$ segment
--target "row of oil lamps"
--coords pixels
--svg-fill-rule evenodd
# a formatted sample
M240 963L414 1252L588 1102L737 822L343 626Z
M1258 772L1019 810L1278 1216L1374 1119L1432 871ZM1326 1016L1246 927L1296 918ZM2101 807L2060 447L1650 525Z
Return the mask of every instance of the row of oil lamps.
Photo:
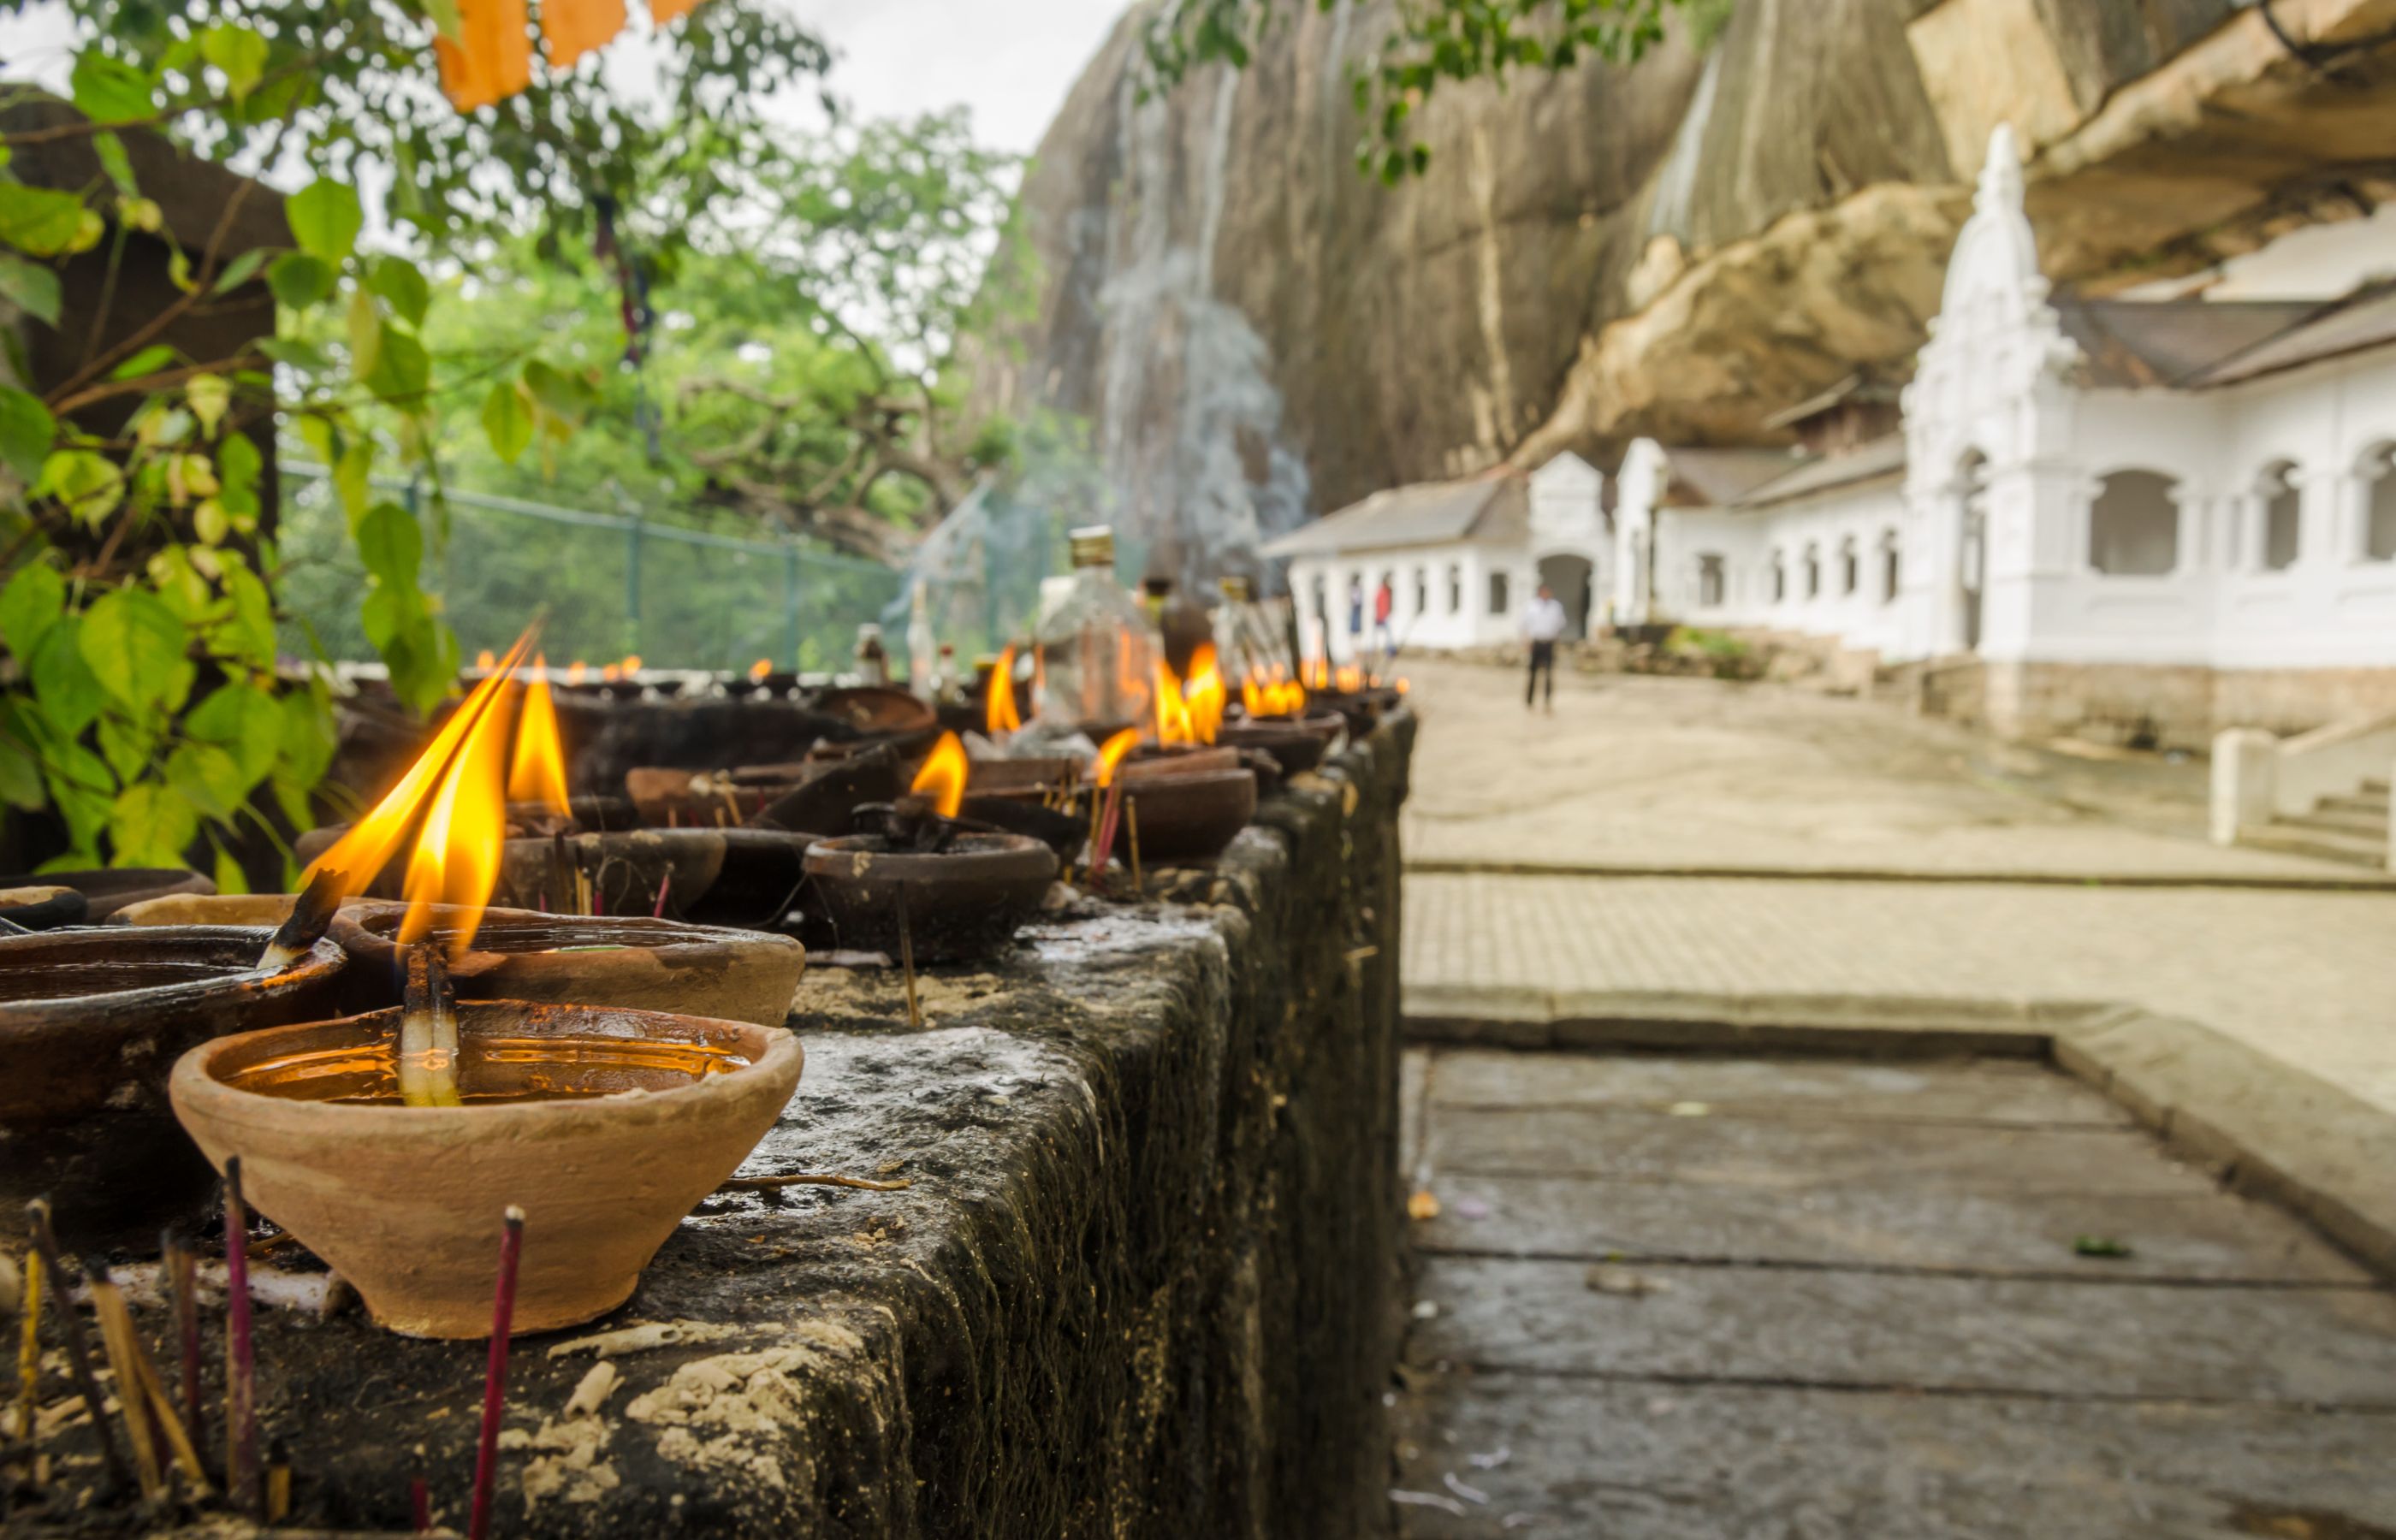
M791 763L632 772L622 796L572 797L548 677L522 643L490 667L390 791L355 822L302 838L311 880L300 896L170 894L82 917L113 922L0 938L0 1200L37 1201L71 1247L145 1252L164 1228L172 1257L226 1176L228 1263L244 1254L246 1203L295 1237L352 1287L378 1323L406 1335L504 1338L583 1322L620 1306L679 1220L738 1168L781 1113L801 1078L803 1049L783 1024L811 943L836 953L882 953L914 967L989 954L1056 900L1060 874L1082 892L1125 892L1151 866L1212 858L1253 818L1259 782L1304 771L1398 701L1390 690L1305 690L1289 675L1245 670L1235 695L1205 646L1182 679L1160 657L1147 660L1143 722L1093 715L1077 734L1025 732L1017 695L1053 702L1055 676L1107 659L1076 636L999 658L964 738L905 691L846 690L832 706L863 729ZM20 917L85 898L67 888L20 898ZM1117 707L1133 693L1119 666L1097 696Z

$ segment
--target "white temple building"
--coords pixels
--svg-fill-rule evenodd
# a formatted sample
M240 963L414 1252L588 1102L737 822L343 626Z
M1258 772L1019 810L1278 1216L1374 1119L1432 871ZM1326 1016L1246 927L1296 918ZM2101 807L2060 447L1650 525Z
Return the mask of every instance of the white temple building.
M2297 300L2057 298L2041 273L2012 132L1998 128L1948 270L1940 312L1906 386L1857 378L1773 420L1801 441L1795 449L1674 449L1642 439L1628 450L1611 485L1569 455L1535 472L1383 493L1279 541L1303 614L1327 617L1333 653L1346 657L1346 585L1361 581L1367 602L1382 570L1401 573L1395 629L1416 648L1479 645L1516 635L1522 594L1544 576L1581 619L1765 632L1850 655L1861 673L1913 685L1925 706L2025 737L2073 733L2122 741L2198 746L2227 726L2292 732L2396 710L2396 283L2385 272L2340 296Z

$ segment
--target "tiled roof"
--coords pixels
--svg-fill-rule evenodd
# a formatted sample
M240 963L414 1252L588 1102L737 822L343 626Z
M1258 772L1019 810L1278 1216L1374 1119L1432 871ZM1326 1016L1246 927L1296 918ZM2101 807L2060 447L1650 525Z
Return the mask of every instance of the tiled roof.
M1906 445L1903 433L1892 433L1844 452L1808 459L1779 477L1757 486L1734 501L1736 507L1755 508L1786 502L1805 496L1902 474L1906 466Z
M1528 534L1527 480L1521 472L1500 471L1463 481L1411 485L1380 491L1274 540L1264 547L1266 555L1282 558L1449 543L1469 538L1519 544Z
M1724 506L1735 503L1756 487L1785 474L1802 461L1790 450L1771 448L1671 448L1665 451L1671 483L1663 504L1668 507Z

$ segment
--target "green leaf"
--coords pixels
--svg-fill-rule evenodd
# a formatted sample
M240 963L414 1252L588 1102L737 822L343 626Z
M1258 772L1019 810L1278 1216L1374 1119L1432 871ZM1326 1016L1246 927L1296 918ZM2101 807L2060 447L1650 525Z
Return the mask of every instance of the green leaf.
M366 383L375 373L381 351L383 327L370 293L364 287L353 292L346 318L346 332L351 352L351 378Z
M224 268L211 287L211 292L218 295L227 294L249 281L260 269L270 253L265 248L253 248L238 255Z
M313 828L319 822L311 800L311 792L317 777L295 778L279 773L271 779L271 789L278 805L293 827L302 829Z
M27 659L27 673L45 718L68 740L76 737L100 714L107 694L83 654L80 644L88 624L81 617L65 617L46 631Z
M214 595L206 578L196 569L190 551L180 545L169 545L152 554L144 569L160 602L184 625L194 625L206 618L214 605Z
M75 194L31 187L16 182L0 182L0 241L38 258L56 256L74 247L82 233L85 209L81 199Z
M376 504L357 526L356 542L366 569L386 584L412 589L420 566L423 537L417 519L399 504L387 501Z
M65 578L45 562L33 561L21 567L0 591L0 640L19 658L30 657L42 636L63 613L66 595Z
M123 123L153 117L153 82L145 71L88 47L77 56L69 79L74 106L96 123Z
M440 36L455 46L462 44L462 24L458 0L426 0L425 7L426 13L433 20Z
M430 290L428 282L414 263L398 256L385 256L379 260L369 280L369 285L391 305L394 312L413 325L420 325L429 305Z
M362 437L350 444L334 465L333 481L348 519L353 527L366 515L371 492L370 477L377 446L371 439Z
M227 750L210 744L187 741L170 752L165 766L166 780L205 816L221 821L233 819L246 796L250 783L244 780L240 764Z
M232 386L222 376L204 372L186 380L184 391L191 410L199 422L204 436L214 436L219 423L231 402Z
M56 435L56 421L42 402L32 394L11 387L0 386L0 459L29 486L38 481Z
M424 347L412 336L395 328L386 327L379 331L377 362L366 382L377 396L384 401L403 404L415 402L423 396L430 383L430 362Z
M229 637L234 657L261 671L274 667L276 641L272 598L262 578L246 567L228 568L223 577L223 590L232 603L233 629Z
M113 462L90 450L58 450L47 457L34 494L54 498L66 506L72 516L96 528L122 500L125 489L122 472Z
M100 131L92 137L93 147L103 169L118 192L127 200L138 198L140 192L122 139L113 131Z
M186 737L220 748L233 756L244 778L241 789L245 794L275 766L281 754L285 718L273 697L254 685L227 684L211 692L188 715L182 726Z
M595 393L586 380L559 370L537 358L526 363L522 378L541 409L566 423L578 426L595 400Z
M114 847L111 864L117 867L181 866L185 850L198 835L198 813L180 790L146 781L126 789L114 799L108 815L108 830Z
M84 618L80 650L103 687L117 699L137 709L174 697L177 675L184 664L188 640L185 626L161 599L142 589L126 587L110 591L93 603Z
M280 306L301 311L314 306L332 293L338 277L333 264L305 252L286 252L275 258L267 273L269 286Z
M194 533L203 545L211 547L220 545L231 532L230 519L222 502L218 498L206 498L193 508L193 522Z
M27 812L37 812L48 804L44 789L39 757L31 747L0 729L0 803Z
M246 875L239 862L229 851L220 846L217 851L214 863L214 879L219 894L242 895L250 891Z
M101 754L121 781L130 782L142 777L157 744L155 730L148 724L154 717L140 723L108 712L100 719L97 735Z
M94 752L71 740L45 744L42 758L44 777L58 810L68 825L71 843L79 850L91 848L109 816L117 784L107 765Z
M494 452L509 464L513 464L533 440L534 418L522 387L514 381L501 380L494 385L486 399L480 418Z
M173 346L161 343L142 348L111 370L109 378L119 381L134 379L158 371L173 364L179 355Z
M363 223L363 213L356 192L349 184L328 178L320 178L285 201L286 217L300 249L336 266L351 254Z
M283 719L276 780L289 783L302 790L312 787L328 771L339 744L329 698L319 690L286 692L277 702Z
M60 280L54 271L13 256L0 255L0 297L39 321L54 325L58 323L61 301Z
M263 75L270 52L267 39L249 27L228 22L210 26L200 35L201 57L225 73L230 92L236 101L245 99Z
M256 487L262 470L262 457L254 441L245 433L235 431L226 435L218 447L218 468L220 484L228 490Z

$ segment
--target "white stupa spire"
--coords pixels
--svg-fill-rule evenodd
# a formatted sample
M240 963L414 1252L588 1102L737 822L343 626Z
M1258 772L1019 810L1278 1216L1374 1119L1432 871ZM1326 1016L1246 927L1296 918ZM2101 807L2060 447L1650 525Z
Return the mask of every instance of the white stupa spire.
M1975 206L1976 212L1991 213L2020 210L2024 197L2023 173L2017 138L2010 124L2000 122L1991 131L1985 158L1978 178Z

